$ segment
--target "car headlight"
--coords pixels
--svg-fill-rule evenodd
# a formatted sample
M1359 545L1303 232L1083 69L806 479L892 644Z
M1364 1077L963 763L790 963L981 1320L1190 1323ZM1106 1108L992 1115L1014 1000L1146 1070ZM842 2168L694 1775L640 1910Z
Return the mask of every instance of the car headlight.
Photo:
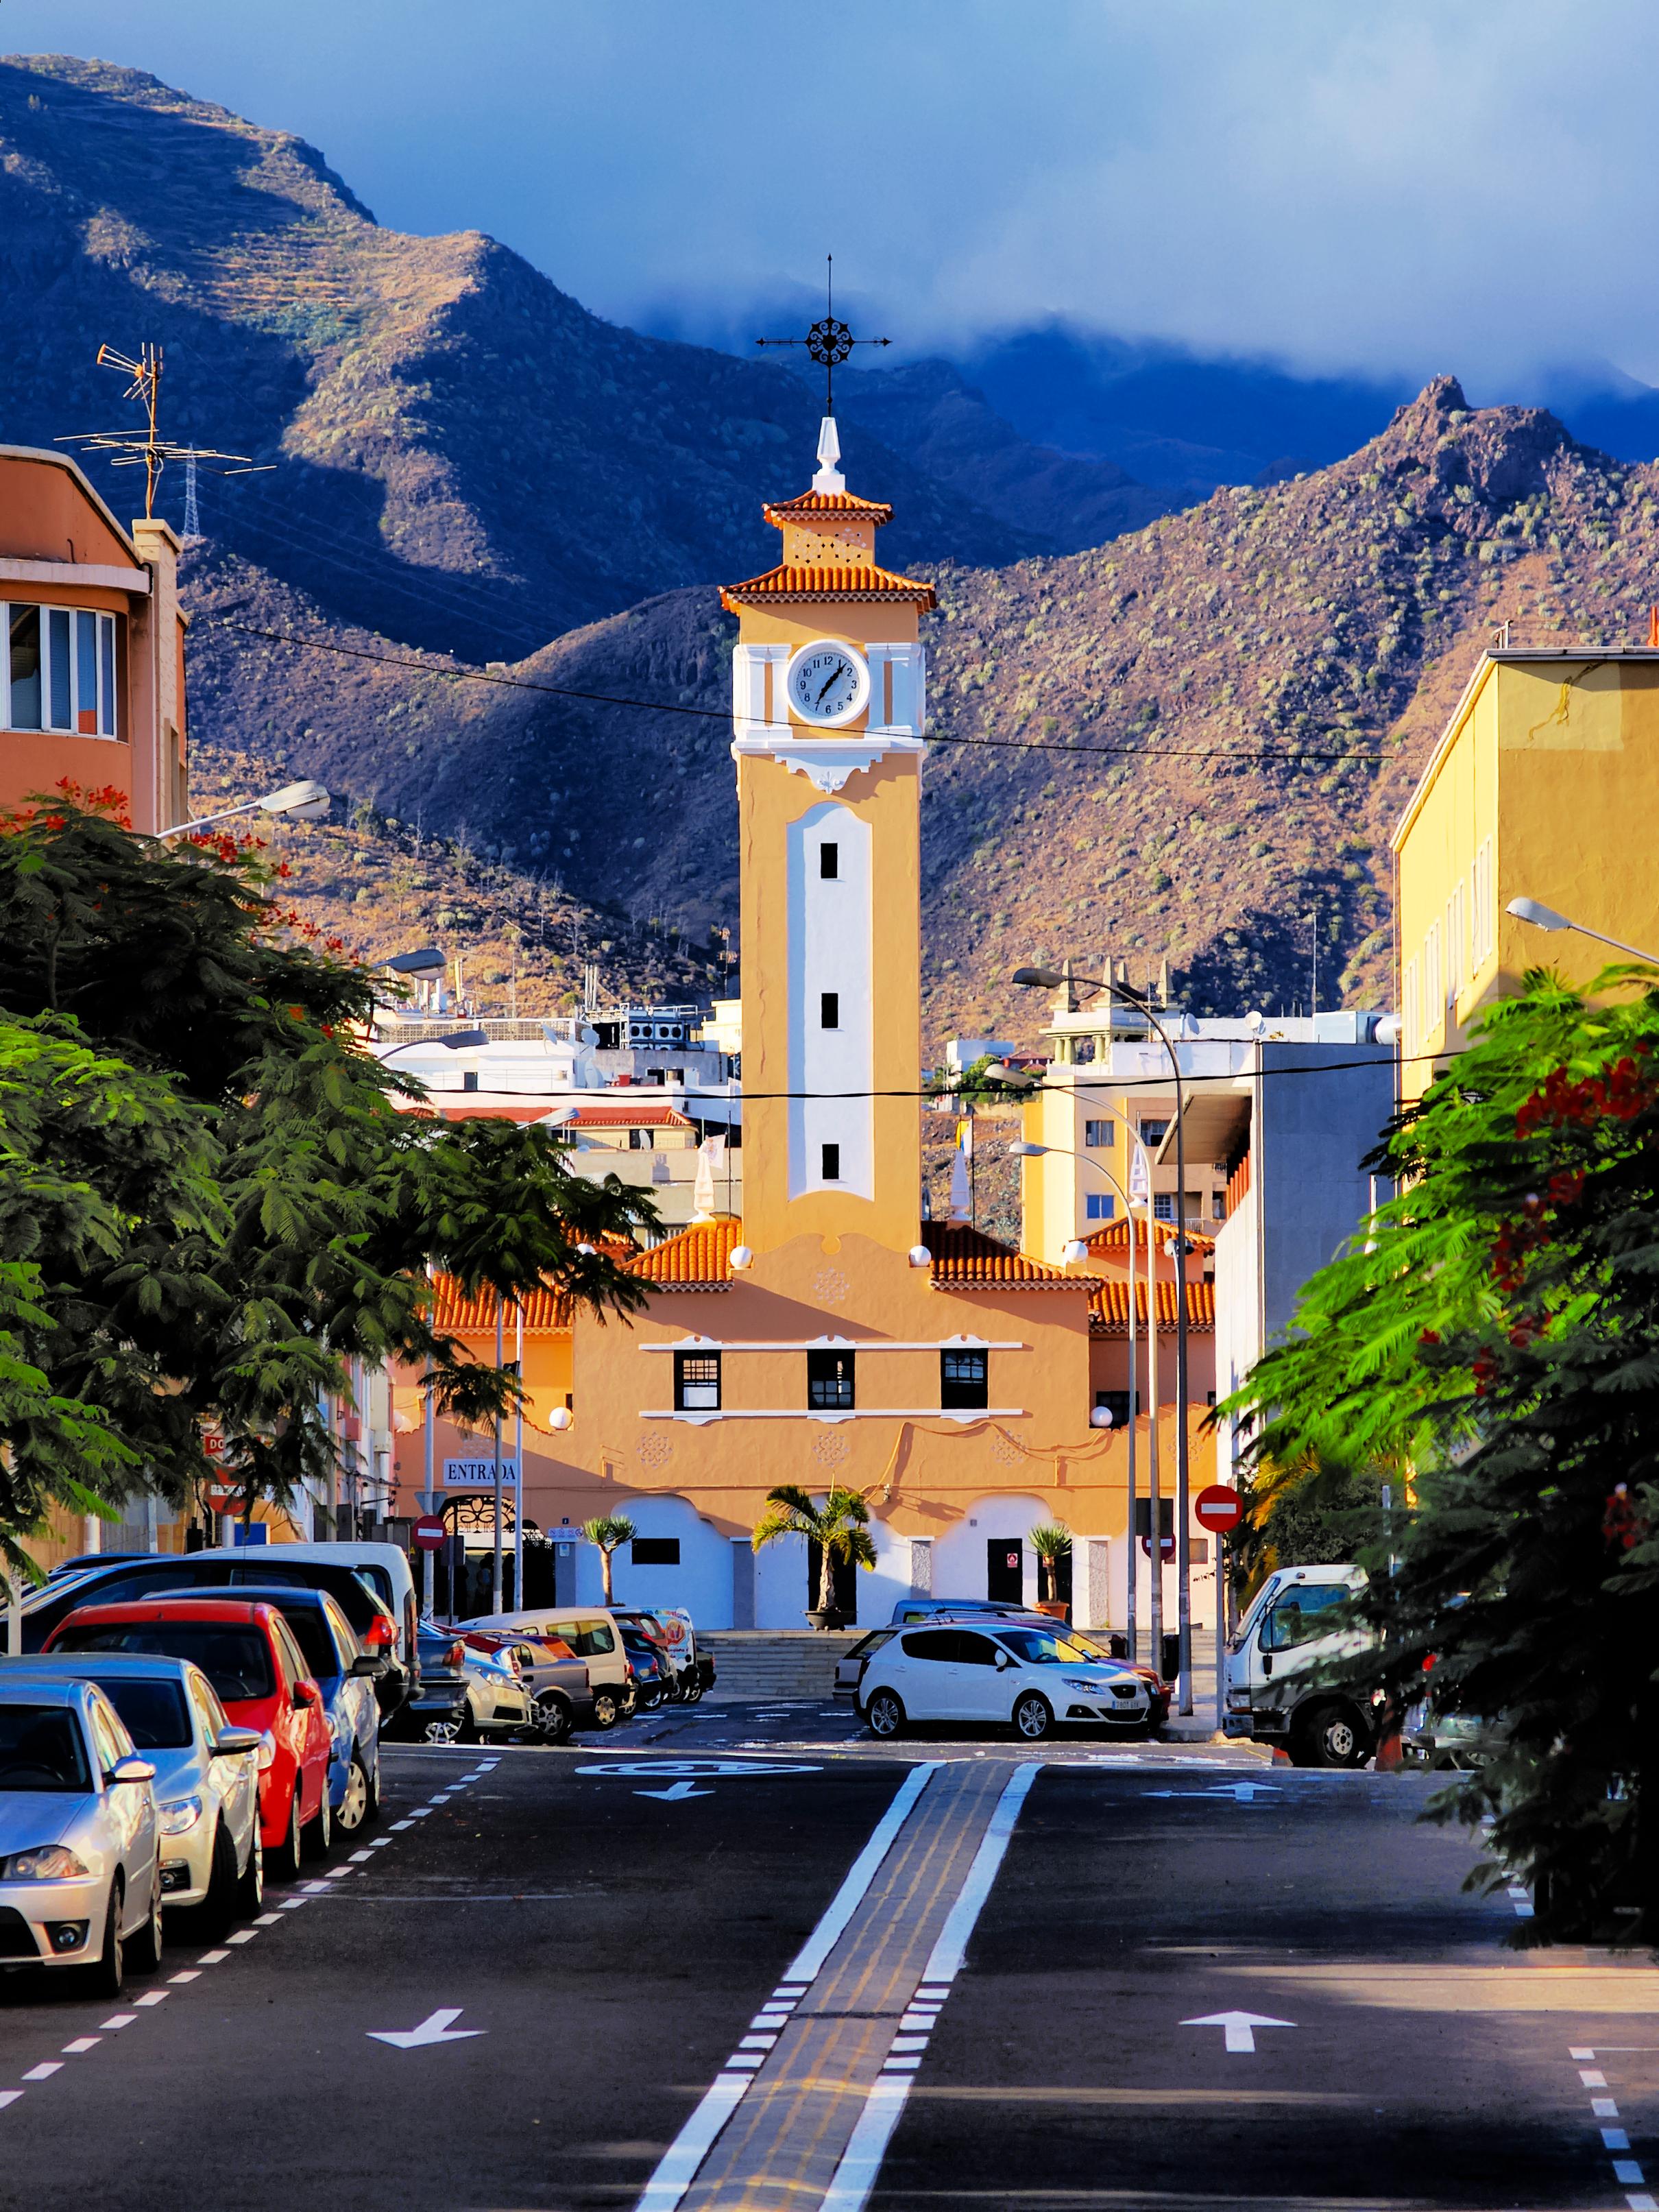
M0 1881L21 1880L54 1881L88 1877L89 1870L74 1852L59 1844L26 1850L0 1859Z
M273 1765L276 1750L276 1742L272 1732L268 1729L261 1734L258 1753L258 1765L261 1771L268 1770Z
M1098 1698L1106 1693L1106 1686L1099 1681L1085 1677L1066 1677L1061 1679L1067 1688Z
M158 1807L158 1821L161 1833L170 1836L182 1834L193 1826L203 1814L203 1801L199 1796L191 1796L179 1800L164 1802Z

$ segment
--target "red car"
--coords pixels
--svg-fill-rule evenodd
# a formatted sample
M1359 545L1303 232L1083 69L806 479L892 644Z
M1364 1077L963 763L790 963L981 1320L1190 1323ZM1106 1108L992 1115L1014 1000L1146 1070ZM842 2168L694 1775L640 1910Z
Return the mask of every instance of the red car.
M331 1743L319 1685L309 1674L291 1631L273 1605L227 1599L172 1603L165 1599L82 1607L67 1616L44 1646L48 1652L125 1651L158 1654L191 1660L207 1675L234 1724L261 1731L259 1803L261 1837L267 1869L280 1877L297 1874L302 1851L322 1855L331 1840L331 1816L327 1783Z

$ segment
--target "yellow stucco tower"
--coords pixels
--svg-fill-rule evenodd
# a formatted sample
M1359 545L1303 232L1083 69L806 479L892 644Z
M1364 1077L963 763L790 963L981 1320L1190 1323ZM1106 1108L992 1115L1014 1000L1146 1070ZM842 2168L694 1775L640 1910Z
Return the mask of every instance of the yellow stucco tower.
M854 1231L898 1251L915 1243L919 1211L920 771L925 744L925 672L918 618L935 603L932 586L885 571L875 561L875 536L893 510L849 494L841 474L834 420L825 418L812 489L763 513L784 541L777 567L722 591L722 604L740 619L732 669L740 830L746 1243L760 1254L802 1234Z

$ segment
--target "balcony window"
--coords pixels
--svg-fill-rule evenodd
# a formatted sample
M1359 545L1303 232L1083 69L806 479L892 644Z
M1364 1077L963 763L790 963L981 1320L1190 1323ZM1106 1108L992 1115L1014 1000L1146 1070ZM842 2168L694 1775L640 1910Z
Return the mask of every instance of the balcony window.
M1139 1138L1142 1145L1150 1150L1161 1144L1169 1129L1170 1124L1168 1118L1142 1119L1139 1124Z
M52 730L112 738L117 735L115 674L115 617L91 611L11 603L1 634L6 648L4 666L0 668L0 702L6 727L15 730Z
M677 1411L719 1411L721 1401L720 1353L674 1353L675 1407Z
M988 1405L988 1355L984 1349L949 1348L941 1350L940 1404L943 1409L986 1409Z
M852 1411L854 1407L854 1356L852 1352L813 1350L807 1352L807 1401L809 1411Z
M1113 1132L1111 1121L1104 1119L1087 1119L1085 1123L1085 1149L1109 1149L1113 1142Z

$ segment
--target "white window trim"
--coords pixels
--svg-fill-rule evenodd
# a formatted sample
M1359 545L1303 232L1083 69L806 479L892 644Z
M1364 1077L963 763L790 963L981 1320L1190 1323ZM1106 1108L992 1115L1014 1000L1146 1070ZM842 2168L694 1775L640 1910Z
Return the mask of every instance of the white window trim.
M635 1348L641 1352L790 1352L830 1349L854 1351L860 1354L881 1352L915 1352L964 1350L1024 1350L1030 1348L1022 1342L987 1340L972 1335L957 1334L942 1340L906 1340L852 1339L825 1334L811 1340L726 1340L704 1336L640 1344Z
M937 1406L874 1408L858 1408L817 1411L805 1408L732 1408L713 1412L688 1413L668 1409L644 1409L638 1417L643 1420L666 1420L698 1425L725 1420L804 1420L833 1424L851 1420L939 1419L963 1424L991 1419L1027 1419L1027 1409L1014 1407L945 1408Z
M120 743L119 722L119 638L117 616L111 611L46 600L0 599L0 729L9 734L58 738L72 737L92 742ZM13 607L33 607L40 617L40 723L35 726L19 726L11 720L9 642ZM50 708L49 617L57 612L71 617L70 647L70 722L67 726L46 721ZM94 720L101 723L106 702L112 727L83 731L75 725L86 702L80 698L79 665L74 617L89 615L94 621L94 697L91 706ZM111 625L110 676L112 695L106 703L102 698L105 656L101 623Z

